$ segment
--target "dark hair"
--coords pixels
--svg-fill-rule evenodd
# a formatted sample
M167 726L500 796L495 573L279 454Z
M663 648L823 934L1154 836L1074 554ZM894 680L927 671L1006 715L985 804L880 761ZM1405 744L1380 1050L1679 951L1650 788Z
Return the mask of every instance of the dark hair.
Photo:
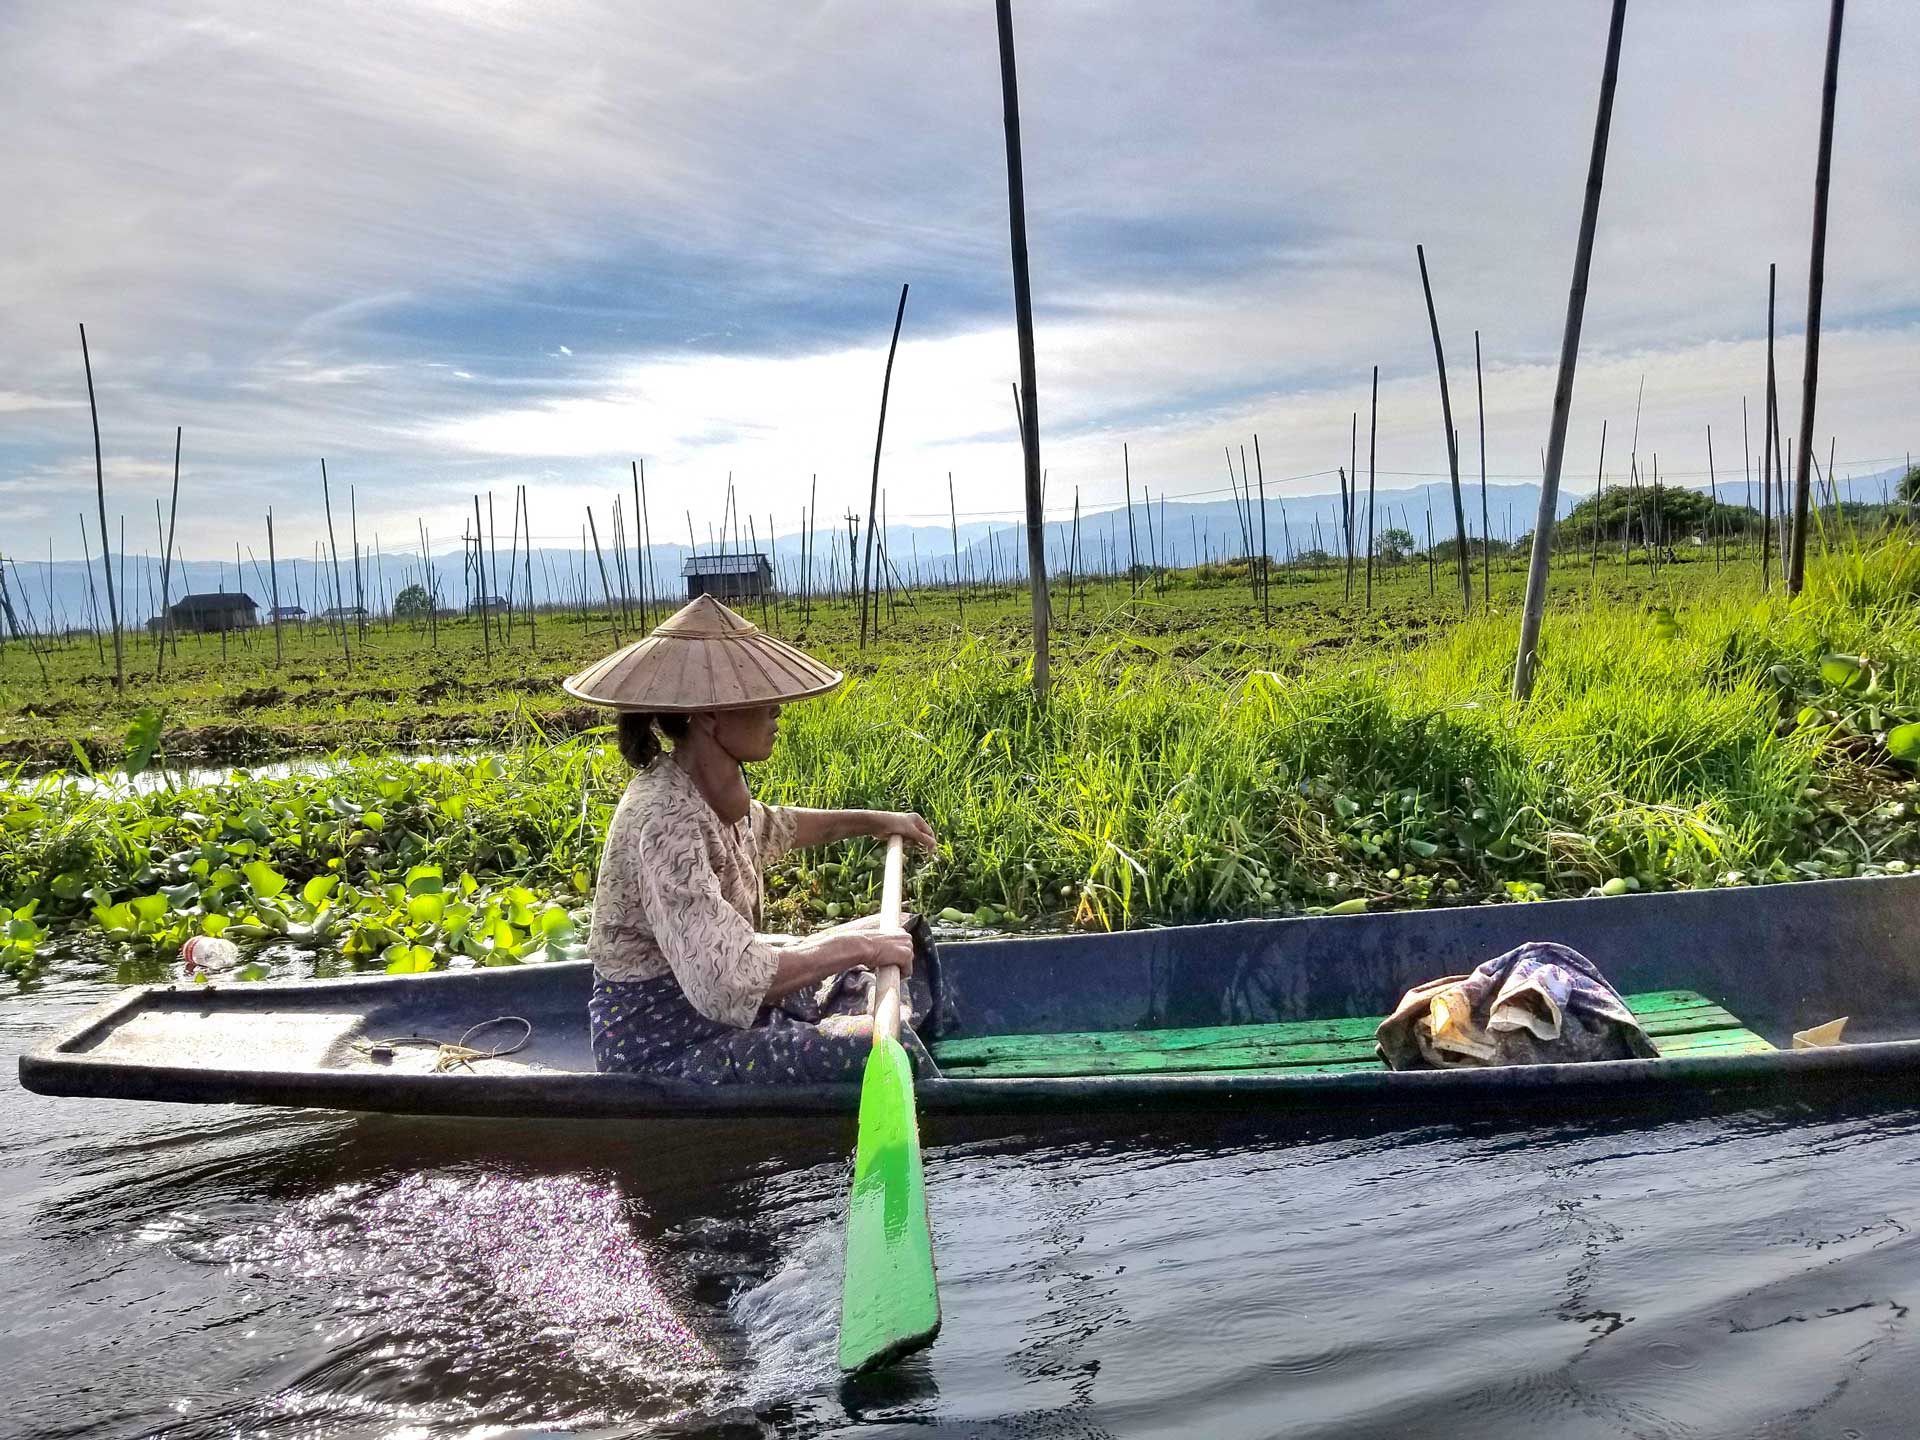
M689 732L689 717L684 714L658 714L624 711L619 713L616 732L618 749L623 757L637 770L645 770L663 752L660 742L661 735L677 743L683 741Z

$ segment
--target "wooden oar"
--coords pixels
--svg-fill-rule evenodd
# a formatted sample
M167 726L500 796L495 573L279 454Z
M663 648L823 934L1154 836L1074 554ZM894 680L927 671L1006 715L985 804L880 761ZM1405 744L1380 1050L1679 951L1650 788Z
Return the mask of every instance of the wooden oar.
M941 1318L933 1264L911 1065L897 1037L901 1007L899 967L878 968L873 1021L873 1047L864 1073L853 1184L849 1203L839 1347L841 1369L849 1373L874 1368L929 1344L938 1332ZM902 884L902 840L896 836L889 841L884 874L881 916L885 926L899 928Z

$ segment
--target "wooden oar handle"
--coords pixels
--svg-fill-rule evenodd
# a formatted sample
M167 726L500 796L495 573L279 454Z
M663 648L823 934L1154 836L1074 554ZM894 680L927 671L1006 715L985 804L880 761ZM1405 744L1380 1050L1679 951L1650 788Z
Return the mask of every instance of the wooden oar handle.
M878 966L874 990L873 1031L874 1044L878 1045L881 1037L897 1038L901 1007L901 972L898 966ZM897 835L889 838L884 868L880 917L883 929L899 931L902 904L903 840Z

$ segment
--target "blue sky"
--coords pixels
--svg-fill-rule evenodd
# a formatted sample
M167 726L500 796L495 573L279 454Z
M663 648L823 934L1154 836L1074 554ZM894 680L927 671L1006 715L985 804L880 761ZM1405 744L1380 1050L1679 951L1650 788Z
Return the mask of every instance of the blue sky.
M476 492L529 484L536 534L564 542L646 459L658 534L717 519L729 473L748 511L793 527L815 473L824 510L864 509L879 383L898 285L911 282L882 472L894 521L944 512L950 470L965 513L1014 513L1020 502L1000 100L992 5L383 3L280 7L219 2L0 11L0 122L15 139L0 277L0 532L25 554L78 556L80 511L93 523L91 442L75 322L89 324L112 513L145 545L183 426L182 545L194 556L261 542L266 506L296 552L321 535L320 456L338 489L354 486L363 533L453 541ZM1321 476L1343 460L1372 365L1381 366L1380 466L1389 484L1445 469L1439 403L1413 245L1426 244L1466 451L1474 452L1473 329L1483 331L1490 471L1537 475L1591 128L1607 5L1604 4L1017 5L1044 456L1054 508L1116 502L1126 441L1136 483L1174 496L1223 487L1221 448L1259 433L1268 476ZM1708 423L1723 476L1740 465L1740 397L1760 413L1767 262L1778 261L1784 429L1795 428L1824 4L1642 2L1630 10L1569 454L1570 483L1589 484L1603 418L1613 471L1645 376L1640 448L1676 478L1705 469ZM1920 385L1920 94L1910 81L1920 10L1888 0L1855 0L1842 59L1818 431L1864 471L1912 448Z

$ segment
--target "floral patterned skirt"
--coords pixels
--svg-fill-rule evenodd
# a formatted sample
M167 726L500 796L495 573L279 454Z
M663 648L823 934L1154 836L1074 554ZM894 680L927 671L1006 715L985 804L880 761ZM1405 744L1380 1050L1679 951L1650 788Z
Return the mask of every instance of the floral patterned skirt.
M831 1014L863 1014L873 975L862 968L837 977L824 1002L804 993L784 998L779 1006L762 1006L752 1026L743 1029L715 1021L696 1010L672 975L639 981L613 981L596 973L588 1006L595 1065L600 1072L633 1072L709 1084L813 1084L860 1081L872 1043L868 1036L824 1034L817 1021ZM937 959L922 927L916 928L916 967L906 986L916 1020L913 1026L903 1025L899 1037L919 1078L939 1075L921 1037L933 1033L938 1019Z

